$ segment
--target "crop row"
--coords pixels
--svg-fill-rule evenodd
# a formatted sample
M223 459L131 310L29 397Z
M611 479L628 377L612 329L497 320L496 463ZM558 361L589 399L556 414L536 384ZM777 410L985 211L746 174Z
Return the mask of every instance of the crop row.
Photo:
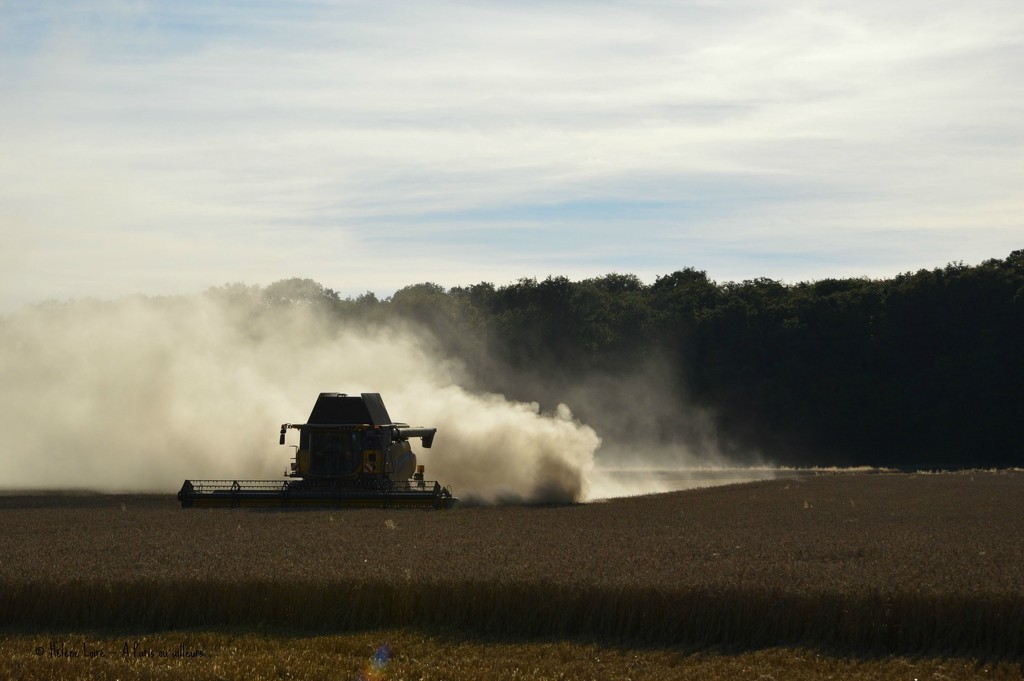
M491 637L565 637L604 641L661 645L767 647L782 645L853 651L1016 656L1024 649L1024 597L983 597L972 599L959 597L862 595L809 596L753 590L687 591L553 585L541 582L508 584L482 583L399 584L372 581L323 584L263 582L233 583L98 582L30 583L5 587L0 598L0 625L38 630L107 628L142 631L228 627L294 631L346 631L399 627L433 630L465 630Z

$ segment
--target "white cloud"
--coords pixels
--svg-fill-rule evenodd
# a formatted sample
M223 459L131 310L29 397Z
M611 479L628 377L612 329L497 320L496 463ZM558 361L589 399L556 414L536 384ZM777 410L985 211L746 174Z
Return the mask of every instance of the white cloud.
M20 247L0 257L1 309L46 296L192 290L238 278L258 284L299 273L341 290L388 289L457 272L475 281L538 274L518 267L563 267L558 273L639 270L646 261L669 271L688 265L794 279L820 273L821 263L883 274L932 258L931 264L1003 256L1019 239L1024 94L1017 85L1024 60L1024 8L1010 1L850 3L780 0L754 3L407 3L263 3L208 5L204 3L42 3L0 6L0 99L0 197L0 237ZM511 215L540 205L609 202L685 202L676 214L608 218L589 210L590 230L565 214L536 216L514 251L494 247L487 235L524 226L522 220L486 219L459 244L445 221L461 213ZM903 233L935 233L901 257L843 246L862 238L904 244ZM552 254L536 235L560 230L601 242ZM776 272L756 271L775 250L803 252L812 241L818 253ZM379 274L379 243L400 242L387 276ZM437 260L454 251L466 262L442 267ZM634 254L614 265L615 250ZM646 259L635 245L651 243Z

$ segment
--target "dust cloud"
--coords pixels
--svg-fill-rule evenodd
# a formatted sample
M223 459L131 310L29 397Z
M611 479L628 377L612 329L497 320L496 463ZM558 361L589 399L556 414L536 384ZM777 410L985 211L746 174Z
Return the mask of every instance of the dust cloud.
M277 445L278 427L283 422L304 422L319 392L381 392L393 420L439 428L431 450L413 444L429 478L452 486L456 494L486 502L586 500L599 438L593 429L575 420L567 406L543 415L536 404L509 401L499 395L470 392L458 362L440 356L432 339L403 324L345 327L307 305L272 305L255 289L235 285L194 296L52 303L25 309L0 320L0 489L80 489L127 492L176 492L184 479L253 479L281 477L294 450Z
M558 392L598 434L601 439L590 470L588 500L657 493L770 478L775 474L759 452L736 446L717 428L714 412L680 396L683 391L675 381L679 373L669 358L653 353L627 373L610 374L594 373L560 385Z

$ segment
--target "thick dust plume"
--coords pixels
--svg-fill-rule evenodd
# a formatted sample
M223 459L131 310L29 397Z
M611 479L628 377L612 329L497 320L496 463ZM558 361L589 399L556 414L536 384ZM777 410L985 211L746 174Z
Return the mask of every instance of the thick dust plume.
M458 362L440 356L430 338L399 324L344 326L309 305L275 305L266 301L257 289L230 287L195 296L153 299L137 297L110 302L81 301L32 307L0 320L0 489L90 489L104 491L176 492L184 479L252 479L281 477L294 451L276 442L281 422L304 422L319 392L380 392L393 419L421 426L437 426L438 434L431 449L413 445L430 478L453 486L456 494L483 500L571 501L585 499L598 437L592 429L574 420L567 406L543 415L538 406L465 390Z

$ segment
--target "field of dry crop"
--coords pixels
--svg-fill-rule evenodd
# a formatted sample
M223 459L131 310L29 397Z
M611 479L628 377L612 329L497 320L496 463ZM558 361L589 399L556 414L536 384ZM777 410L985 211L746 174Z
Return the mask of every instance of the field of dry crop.
M366 648L391 640L386 678L467 678L489 659L522 659L516 678L708 678L713 664L719 678L759 678L765 670L806 669L805 678L882 674L898 669L905 678L965 678L982 671L1019 677L1024 638L1024 472L937 474L826 475L713 488L567 507L478 507L452 511L180 509L172 497L23 495L0 497L0 625L7 677L44 678L55 663L96 677L189 678L256 676L334 677L327 666L370 664ZM183 640L204 640L206 657L179 657L172 666L124 665L122 640L153 636L165 653ZM83 666L83 659L49 654L55 642L74 649L91 645L109 652ZM289 654L322 659L304 672L289 672ZM251 653L232 653L235 638ZM251 664L249 671L229 671L231 664ZM571 666L601 657L598 667Z
M1022 666L1005 661L980 661L964 658L924 658L916 656L856 657L830 655L811 650L778 648L732 651L683 651L667 648L610 646L576 641L482 641L401 630L382 630L364 633L304 636L255 634L243 632L199 632L115 635L111 634L0 635L0 676L21 681L50 681L54 679L122 679L168 680L245 679L249 681L276 681L280 679L378 681L581 680L723 681L788 679L798 681L828 679L847 681L884 679L957 681L970 679L1009 680L1022 678Z

